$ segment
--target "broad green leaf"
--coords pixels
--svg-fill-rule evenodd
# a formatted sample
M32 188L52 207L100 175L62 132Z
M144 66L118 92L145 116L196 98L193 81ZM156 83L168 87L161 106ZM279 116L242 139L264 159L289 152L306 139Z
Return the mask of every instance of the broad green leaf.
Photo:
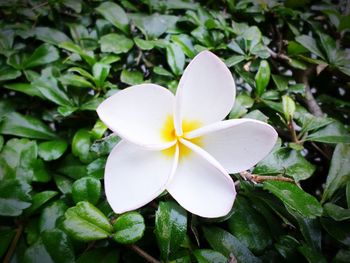
M186 235L187 223L187 218L186 211L181 207L175 203L171 202L161 202L156 213L155 229L155 233L162 258L165 260L167 260L170 253L173 253L177 251L184 240Z
M67 206L62 200L58 200L47 206L43 209L39 219L39 231L41 232L45 230L50 230L56 228L58 223L63 216L68 207Z
M288 79L285 77L280 75L272 74L272 78L275 83L278 90L283 91L287 89L288 87Z
M320 49L318 48L316 40L312 37L307 35L302 35L295 38L297 42L304 46L306 48L312 53L315 54L324 60L326 60L326 59Z
M21 71L7 66L2 66L0 69L0 81L4 81L16 79L17 77L21 76Z
M302 246L298 248L298 249L310 263L327 263L327 261L325 257L318 251L316 251L310 247L306 245L302 245Z
M245 60L245 56L239 55L234 55L225 60L225 63L227 67L232 67L237 64Z
M102 15L102 16L116 27L125 33L129 33L129 20L127 15L123 9L123 8L118 5L118 4L111 2L104 2L95 9Z
M142 215L136 212L129 212L119 216L116 220L113 226L116 232L113 237L113 239L119 243L124 244L132 244L136 242L141 239L144 233L145 229L145 224Z
M65 34L58 30L53 28L45 27L37 27L36 26L35 31L36 38L44 42L46 42L54 45L58 45L62 42L71 41Z
M140 49L145 50L152 50L155 46L154 42L151 40L144 40L140 38L135 38L133 39L135 43Z
M270 68L268 63L266 60L262 60L260 63L260 65L258 71L255 76L256 90L258 96L261 96L265 91L268 84L270 80Z
M72 188L72 196L75 203L77 203L81 201L87 201L94 205L96 205L100 197L101 191L101 185L100 181L94 178L90 177L84 177L82 178L77 180L73 183Z
M264 181L264 189L269 191L276 196L289 208L297 212L306 218L314 218L322 215L322 208L320 204L315 197L310 195L304 191L294 184L288 182L276 181Z
M97 159L96 159L93 161L86 167L88 177L89 176L98 179L103 179L104 175L105 166L106 162L107 159L105 157L101 157Z
M168 45L166 50L167 58L168 65L169 65L173 73L178 76L179 75L183 72L183 70L185 63L185 56L181 48L176 44L175 44L171 43L173 44Z
M232 235L228 232L220 228L216 227L204 227L203 230L205 238L213 249L228 258L232 252L238 263L262 262L242 243L241 243L239 239Z
M331 236L338 241L347 246L350 246L350 227L349 220L345 221L341 224L339 224L334 220L329 218L323 217L321 219L321 223L323 227L328 233Z
M272 239L269 232L267 228L265 227L266 223L263 217L256 210L252 208L250 203L246 199L242 197L238 197L235 201L234 206L233 213L228 221L230 232L242 242L246 246L253 252L259 254L264 251L265 248L272 243Z
M87 175L87 172L86 167L79 159L74 157L73 155L69 154L63 159L58 168L58 172L69 177L74 179L78 179L83 177Z
M57 79L52 76L46 76L42 75L41 77L33 81L32 84L33 87L39 89L40 92L46 99L55 103L58 105L65 106L73 106L73 103L65 91L64 91L58 86Z
M153 72L159 75L169 77L173 77L173 74L167 70L162 67L157 66L153 68Z
M75 44L71 42L64 42L60 43L59 47L78 54L82 58L91 66L96 62L95 58L94 57L94 53L91 51L87 51L82 48L78 45Z
M48 263L54 263L58 262L67 263L74 263L75 259L73 247L71 243L66 234L62 231L58 229L44 231L39 239L25 251L24 258L23 262L28 263L39 263L43 262Z
M77 157L83 162L87 161L89 157L89 151L91 144L91 136L88 130L84 129L79 129L75 134L72 141L72 153Z
M334 150L329 171L327 178L324 192L322 197L322 201L328 200L338 189L346 184L350 179L350 161L349 163L350 155L350 144L338 144Z
M176 44L181 47L183 51L188 57L193 58L196 54L191 38L188 35L182 34L178 35L172 35L171 38L172 42Z
M54 47L48 44L43 44L36 49L31 56L26 59L23 66L25 68L30 68L35 67L53 62L59 59L59 55L58 50Z
M94 86L88 81L84 78L78 75L74 74L65 74L59 78L60 82L64 85L77 87L84 88L93 88Z
M350 143L350 135L341 123L337 122L333 122L322 128L313 133L309 134L306 139L306 140L319 142L326 143L334 143L332 144L341 143Z
M63 140L52 140L54 141L49 141L40 143L39 146L39 151L38 153L41 158L46 161L50 161L58 159L63 155L66 150L68 146L67 142Z
M135 85L143 83L144 79L143 80L143 75L141 72L137 71L132 71L125 69L123 69L121 73L120 78L121 82L125 83L129 85Z
M274 245L276 249L281 255L284 259L285 260L291 259L292 258L294 260L301 260L300 256L298 254L298 250L297 250L300 245L298 241L293 237L289 235L283 235L279 237L279 239Z
M56 174L53 177L56 185L57 187L64 195L71 194L72 182L72 180L64 176L63 176Z
M109 53L110 52L116 54L126 53L132 48L134 44L132 40L128 38L123 35L114 33L110 33L101 37L100 41L99 41L101 45L101 51Z
M315 170L315 166L306 160L301 154L301 153L295 150L287 148L277 148L261 161L257 165L254 169L253 172L257 174L282 174L287 175L294 178L295 182L296 181L304 180L308 178L313 174Z
M332 218L337 221L343 221L349 219L350 219L350 209L344 209L344 208L332 203L327 203L325 204L324 205L324 209L327 214Z
M29 83L8 83L10 84L5 84L4 87L8 89L21 92L30 96L35 96L45 99L38 89L37 89L34 87Z
M196 249L193 253L196 258L196 259L198 262L199 263L227 263L228 261L228 259L220 253L216 251L208 249Z
M47 126L40 120L30 116L25 116L15 112L12 112L3 117L2 121L0 123L0 134L12 135L36 139L42 139L47 140L56 139L57 135Z
M243 32L242 37L247 42L246 46L249 51L251 51L261 40L262 36L261 32L258 27L254 26L250 27L246 30Z
M146 39L153 39L157 38L169 29L175 25L179 18L175 16L167 15L162 15L155 13L154 14L147 16L143 14L129 14L133 22L136 26L146 37Z
M99 88L103 87L105 81L109 74L111 66L107 64L101 63L97 62L99 63L95 63L92 70L96 85Z
M331 63L337 62L336 61L336 55L337 49L335 40L333 39L329 36L320 32L318 32L319 38L320 36L320 41L322 45L323 51L324 49L326 56L327 54L327 61Z
M58 192L56 191L49 190L41 192L40 192L33 195L32 200L32 205L24 212L27 214L31 214L35 212L44 204L50 200L58 194Z
M16 179L6 179L0 177L0 216L17 216L21 215L23 210L27 208L31 205L31 198L29 194L31 190L31 186L27 183L23 181Z
M99 156L103 156L109 154L110 152L114 147L121 139L117 136L115 135L111 135L109 136L104 138L100 140L96 141L91 145L90 150L95 153Z
M63 223L63 227L69 235L78 240L87 241L91 241L95 240L104 239L108 237L111 233L113 231L113 227L103 213L90 203L86 202L79 202L76 206L68 209L65 214L65 219Z

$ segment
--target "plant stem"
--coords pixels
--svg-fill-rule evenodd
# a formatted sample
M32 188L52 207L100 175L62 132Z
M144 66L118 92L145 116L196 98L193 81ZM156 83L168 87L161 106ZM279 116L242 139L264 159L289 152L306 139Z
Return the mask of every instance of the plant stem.
M20 224L17 229L16 232L16 233L6 254L4 258L3 263L9 263L12 257L13 253L14 253L17 246L17 244L22 234L24 228L23 224Z
M298 139L298 136L297 138L296 132L294 128L293 122L291 119L288 123L288 128L291 134L293 142L297 144L301 143L300 142Z
M281 175L271 176L265 176L255 175L250 173L246 171L240 173L241 177L242 177L246 180L249 180L255 183L261 183L261 182L270 180L277 181L282 181L287 182L294 183L296 182L292 179Z
M158 260L154 258L146 252L136 245L129 245L128 247L134 251L139 255L149 262L152 263L160 263L160 261L158 261Z

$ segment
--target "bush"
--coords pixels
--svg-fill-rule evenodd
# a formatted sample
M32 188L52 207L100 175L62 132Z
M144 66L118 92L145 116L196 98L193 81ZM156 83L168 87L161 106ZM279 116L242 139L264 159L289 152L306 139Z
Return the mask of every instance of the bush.
M168 0L140 1L126 0L113 2L60 0L56 1L2 1L0 29L0 226L0 257L7 262L158 262L155 258L167 262L348 262L350 257L350 145L349 124L350 108L349 3L343 0L334 5L329 1L265 1L243 0L202 1ZM209 219L199 217L187 212L166 193L136 211L115 215L106 200L103 183L106 159L111 150L120 140L99 120L95 110L104 99L129 86L146 82L160 84L174 93L187 63L201 50L210 50L222 59L233 74L237 87L236 102L227 118L250 118L270 123L278 132L279 139L272 152L252 170L231 175L236 184L237 198L230 213L223 218Z

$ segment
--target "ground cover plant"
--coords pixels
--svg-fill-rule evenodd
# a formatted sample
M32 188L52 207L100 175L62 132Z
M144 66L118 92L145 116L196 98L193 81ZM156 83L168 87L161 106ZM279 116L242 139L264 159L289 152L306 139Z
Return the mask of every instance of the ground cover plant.
M350 103L350 56L349 52L350 4L346 1L255 1L251 0L191 1L180 0L104 1L21 1L0 1L0 257L3 262L279 262L350 262L350 138L349 129ZM159 84L175 94L184 69L195 56L206 49L221 59L229 69L236 83L235 104L226 119L250 118L268 123L278 132L278 140L270 154L250 170L231 174L238 194L228 215L218 218L201 217L184 210L166 190L157 198L138 209L121 214L115 214L106 200L104 174L107 157L120 140L98 117L95 109L108 97L127 87L143 83Z

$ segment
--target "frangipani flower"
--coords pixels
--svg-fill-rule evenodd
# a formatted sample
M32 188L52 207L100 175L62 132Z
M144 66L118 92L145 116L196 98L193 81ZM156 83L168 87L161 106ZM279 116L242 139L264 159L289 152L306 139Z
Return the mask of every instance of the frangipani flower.
M229 174L243 171L252 167L269 153L277 140L277 133L270 125L251 119L243 119L223 120L231 110L235 96L235 86L233 78L229 70L221 60L209 51L203 51L195 57L185 70L180 82L175 96L167 89L155 84L142 84L127 88L106 99L97 109L100 119L114 132L119 135L122 139L111 152L107 160L104 177L107 200L116 213L121 213L139 208L152 200L166 189L179 204L192 213L204 217L218 217L226 215L231 209L236 195L234 183Z

